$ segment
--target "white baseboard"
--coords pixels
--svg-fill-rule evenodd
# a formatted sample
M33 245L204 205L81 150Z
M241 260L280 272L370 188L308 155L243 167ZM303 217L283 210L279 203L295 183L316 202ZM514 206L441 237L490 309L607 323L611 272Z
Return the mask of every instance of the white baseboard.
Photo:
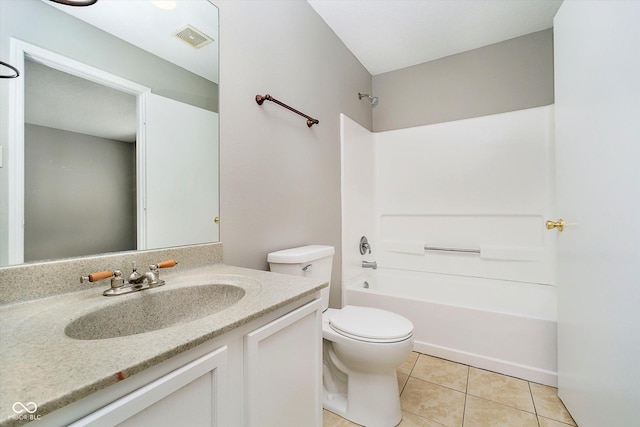
M558 382L557 373L529 366L517 364L510 362L481 355L458 350L418 341L414 341L414 351L468 365L474 367L487 370L541 384L556 387Z

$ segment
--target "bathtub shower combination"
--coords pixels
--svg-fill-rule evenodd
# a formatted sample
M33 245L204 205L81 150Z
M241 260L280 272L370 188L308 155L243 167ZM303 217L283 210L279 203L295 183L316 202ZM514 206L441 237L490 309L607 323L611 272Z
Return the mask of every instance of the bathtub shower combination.
M342 166L342 300L344 304L376 307L398 313L414 323L414 347L417 351L549 385L557 385L555 259L557 232L546 230L544 221L554 218L554 168L553 105L424 126L371 133L343 115L341 120ZM358 242L363 235L368 238L367 252L358 251Z
M554 287L523 283L380 268L346 284L346 303L384 309L397 313L409 319L414 325L414 350L423 353L553 386L557 386L556 345L556 293Z

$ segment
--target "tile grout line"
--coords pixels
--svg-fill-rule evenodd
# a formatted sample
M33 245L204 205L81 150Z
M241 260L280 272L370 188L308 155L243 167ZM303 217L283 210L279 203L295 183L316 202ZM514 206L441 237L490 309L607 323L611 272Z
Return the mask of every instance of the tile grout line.
M471 394L469 395L473 397L476 399L482 400L493 404L501 406L505 408L510 409L532 415L534 415L537 419L538 415L536 414L510 405L492 400L489 398L478 396ZM558 420L553 420L556 421Z
M431 381L427 380L417 377L414 376L413 379L433 385L452 391L463 394L469 394L465 391L461 391L457 389L444 385ZM472 396L476 397L480 397L478 396L472 395ZM489 399L484 399L487 400ZM507 406L509 405L504 405Z
M527 380L527 384L530 394L533 405L536 418L536 421L538 425L538 427L542 427L540 425L540 418L538 414L537 409L536 403L534 398L532 389L531 388L531 382Z
M465 387L465 394L463 407L462 426L460 427L464 427L466 412L466 406L469 388L470 372L470 367L471 366L467 365L467 379Z

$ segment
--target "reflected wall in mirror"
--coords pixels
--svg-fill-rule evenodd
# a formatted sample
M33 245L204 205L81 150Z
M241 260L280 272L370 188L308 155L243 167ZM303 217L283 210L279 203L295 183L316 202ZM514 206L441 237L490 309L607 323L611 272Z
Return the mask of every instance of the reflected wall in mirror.
M27 59L24 68L25 95L24 100L24 262L137 249L136 137L137 133L136 96L55 69Z
M145 0L99 1L94 6L79 8L60 5L46 0L0 1L0 57L20 66L21 77L0 83L0 104L2 160L0 167L0 265L134 249L148 249L218 241L218 152L218 9L207 0L176 2L173 10L164 10ZM196 39L205 42L193 47L189 41Z

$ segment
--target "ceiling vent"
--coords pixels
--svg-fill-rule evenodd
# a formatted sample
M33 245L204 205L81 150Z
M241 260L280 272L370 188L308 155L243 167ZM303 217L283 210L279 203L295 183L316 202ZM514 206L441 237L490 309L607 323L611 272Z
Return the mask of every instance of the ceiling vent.
M190 45L195 48L199 48L208 44L214 40L202 32L192 26L188 25L187 26L178 31L175 35L182 40L186 42Z

